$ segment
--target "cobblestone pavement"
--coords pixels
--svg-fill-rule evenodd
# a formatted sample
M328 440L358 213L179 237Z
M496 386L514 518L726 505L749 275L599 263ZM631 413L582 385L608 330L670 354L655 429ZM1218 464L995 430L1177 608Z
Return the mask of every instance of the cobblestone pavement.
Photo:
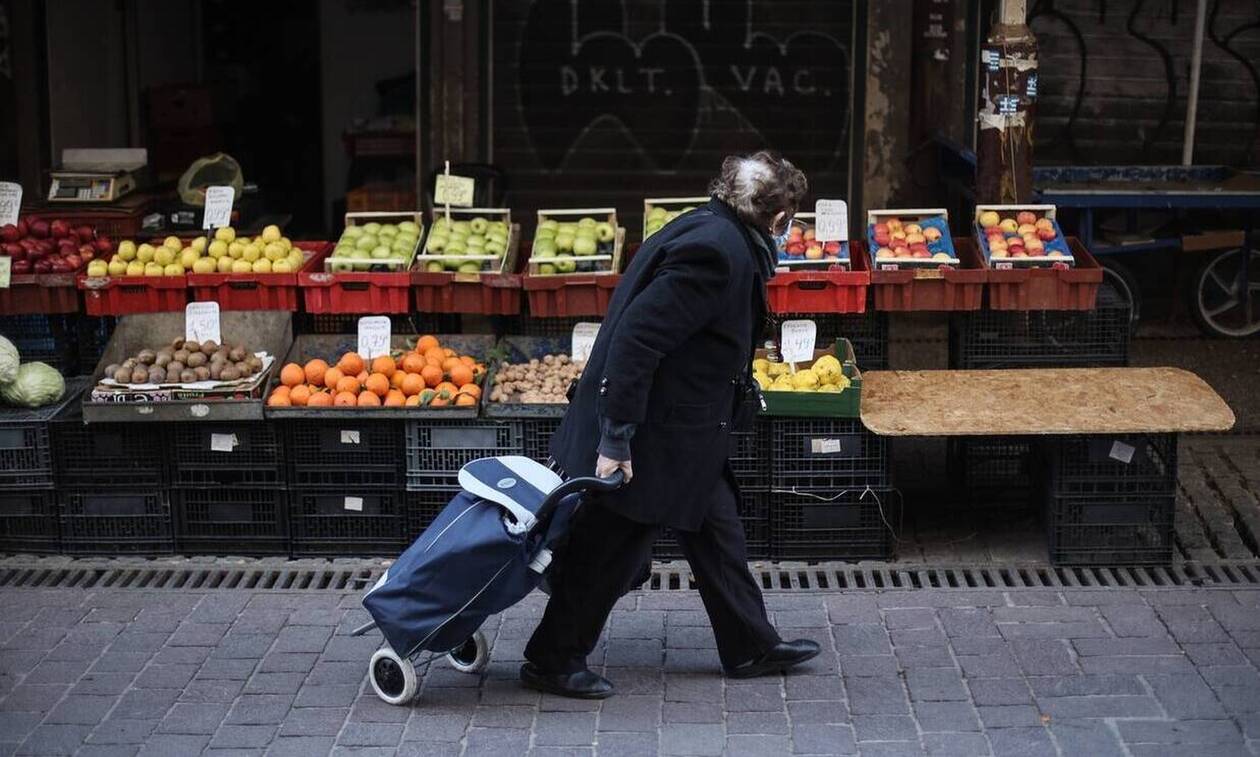
M696 593L639 591L622 599L594 661L619 686L619 694L603 703L574 702L521 689L515 679L523 648L544 601L538 594L485 626L494 643L492 664L483 676L463 675L440 663L429 671L413 707L391 707L378 701L365 681L366 660L380 639L347 635L364 617L356 595L327 592L192 592L132 590L8 589L0 593L0 754L148 755L235 754L304 755L738 754L985 755L1260 755L1260 590L937 590L831 593L779 593L766 596L776 623L786 635L816 638L825 652L794 675L741 682L720 678L713 640Z

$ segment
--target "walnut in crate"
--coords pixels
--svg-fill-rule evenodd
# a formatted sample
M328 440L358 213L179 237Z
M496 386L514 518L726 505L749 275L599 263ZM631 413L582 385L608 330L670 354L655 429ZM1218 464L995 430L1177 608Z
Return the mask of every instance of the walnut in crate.
M580 377L584 363L580 361L574 361L566 354L548 354L541 358L536 358L524 363L503 363L497 372L489 401L504 403L549 404L567 404L566 393L571 382Z

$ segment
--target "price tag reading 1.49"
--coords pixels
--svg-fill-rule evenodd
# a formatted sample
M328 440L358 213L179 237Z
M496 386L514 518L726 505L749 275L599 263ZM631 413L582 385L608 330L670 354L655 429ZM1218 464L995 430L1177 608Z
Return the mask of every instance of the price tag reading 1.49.
M813 360L816 342L817 330L816 322L809 320L790 320L782 322L780 342L780 353L784 362L793 363L808 362Z
M580 322L574 325L571 342L571 356L574 361L584 361L588 360L600 328L600 324L596 322Z
M360 317L358 327L358 353L365 360L370 360L376 357L389 354L391 343L391 327L390 318L383 316Z

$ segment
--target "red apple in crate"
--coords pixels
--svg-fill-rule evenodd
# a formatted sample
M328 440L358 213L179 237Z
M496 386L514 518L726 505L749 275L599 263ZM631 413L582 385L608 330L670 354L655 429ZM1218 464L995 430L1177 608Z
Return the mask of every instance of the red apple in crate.
M62 259L69 271L75 271L83 265L84 261L78 253L67 255Z
M64 219L54 219L50 224L49 229L51 236L55 239L60 239L70 236L71 230L69 225Z
M7 224L0 228L0 241L8 243L16 242L21 237L18 228L15 224Z
M803 238L806 243L813 242L816 238L816 230L813 228L808 228L803 233Z
M823 249L821 245L815 242L808 246L805 251L805 258L811 260L817 260L823 258Z
M831 241L824 243L824 252L830 254L838 254L841 248L841 243L838 241Z
M889 229L887 224L881 222L873 225L873 230L874 234L888 233Z
M106 236L99 236L94 241L97 252L103 255L113 252L114 247L111 239Z
M1039 227L1036 232L1039 239L1043 241L1049 241L1055 239L1057 235L1053 227Z
M49 226L48 222L42 219L33 219L29 225L29 233L31 237L38 239L48 238L49 234Z
M95 246L91 243L80 245L77 253L84 262L88 262L95 259L97 252Z
M23 237L27 236L29 232L29 219L23 218L18 220L16 226L18 230L18 236Z
M1028 211L1020 211L1015 218L1020 225L1029 224L1034 224L1037 219L1035 213Z
M11 272L15 274L28 274L32 272L32 263L26 259L14 259L11 264Z
M805 254L805 245L801 242L791 242L786 245L785 251L788 255L795 256L800 256Z
M923 258L930 258L931 256L930 252L925 248L921 248L913 251L913 257L922 259Z

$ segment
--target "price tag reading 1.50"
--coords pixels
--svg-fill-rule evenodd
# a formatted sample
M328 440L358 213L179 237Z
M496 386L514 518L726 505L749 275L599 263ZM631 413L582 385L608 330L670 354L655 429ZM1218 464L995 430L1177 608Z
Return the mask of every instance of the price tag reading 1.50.
M391 343L391 327L390 318L383 316L361 317L358 326L358 353L365 360L370 360L376 357L389 354Z
M211 341L222 344L220 329L220 309L217 302L194 302L186 304L185 323L185 339L202 343Z
M817 333L817 327L815 322L811 320L790 320L782 322L780 344L780 353L784 362L793 363L808 362L813 360Z

